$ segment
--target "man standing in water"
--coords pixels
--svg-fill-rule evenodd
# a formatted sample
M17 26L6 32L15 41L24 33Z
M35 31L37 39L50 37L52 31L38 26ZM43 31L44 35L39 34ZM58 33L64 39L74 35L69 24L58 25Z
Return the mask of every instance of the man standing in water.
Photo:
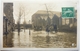
M48 34L49 36L49 30L50 32L49 27L49 25L46 26L46 31Z
M54 30L56 34L57 32L57 26L58 25L54 24Z

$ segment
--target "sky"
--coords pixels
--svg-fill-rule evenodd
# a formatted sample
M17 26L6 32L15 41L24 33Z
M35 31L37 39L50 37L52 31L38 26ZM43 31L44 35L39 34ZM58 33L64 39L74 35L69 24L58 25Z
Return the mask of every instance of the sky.
M51 50L27 50L30 51L53 51ZM4 51L21 51L19 50L1 50ZM77 50L60 50L63 51L79 51ZM59 50L52 50L55 51L61 51ZM28 51L26 50L20 50L23 51Z
M75 7L73 8L77 9L77 6L78 0L26 0L22 1L23 0L19 1L14 1L13 4L14 4L13 7L14 11L13 11L15 22L16 23L17 23L18 17L19 10L18 12L20 6L21 7L26 8L24 9L26 14L25 15L25 19L26 23L29 23L29 19L31 22L32 15L38 11L39 10L46 10L45 4L46 4L49 11L57 11L61 12L61 8L64 7ZM24 16L22 16L21 19L21 25L24 21Z

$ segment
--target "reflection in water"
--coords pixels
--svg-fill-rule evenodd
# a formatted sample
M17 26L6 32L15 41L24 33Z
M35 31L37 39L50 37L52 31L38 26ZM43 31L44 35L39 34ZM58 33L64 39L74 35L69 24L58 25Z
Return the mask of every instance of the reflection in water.
M46 37L46 42L49 43L50 41L50 36L48 34Z
M32 36L31 31L28 30L30 29L26 29L24 33L24 29L23 31L22 28L20 33L14 32L13 41L14 47L32 47Z
M17 47L22 48L20 47L25 48L33 48L31 47L38 48L57 48L70 47L76 47L76 34L70 33L66 34L68 33L62 32L57 32L57 34L51 34L53 33L46 34L46 31L35 31L35 32L32 30L29 31L29 29L25 29L25 33L24 30L21 31L19 35L18 36L18 32L16 30L14 33L13 39L13 43L14 47ZM74 44L74 46L71 45ZM29 34L30 31L30 36Z
M19 43L18 44L20 48L20 34L18 34L18 41Z
M50 38L49 33L46 37L46 41L48 48L50 43Z

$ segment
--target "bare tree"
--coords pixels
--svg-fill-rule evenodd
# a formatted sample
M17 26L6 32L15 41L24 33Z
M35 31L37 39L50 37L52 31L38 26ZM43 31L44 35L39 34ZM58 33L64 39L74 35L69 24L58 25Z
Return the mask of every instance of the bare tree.
M21 18L24 13L23 11L24 11L22 7L22 6L19 7L18 18L18 24L17 22L18 26L18 36L20 33L20 22Z
M25 6L24 8L24 12L23 10L24 14L23 16L24 18L24 23L23 21L24 27L24 33L25 31L25 26L26 22L25 19L26 15L28 15L30 11L31 10L26 10Z
M26 5L25 5L22 3L20 3L17 7L16 12L18 12L14 14L18 17L17 26L18 24L18 36L20 33L20 27L21 19L24 19L24 24L23 22L24 26L24 32L25 30L25 23L26 25L25 16L30 12L28 11L31 11L26 9Z

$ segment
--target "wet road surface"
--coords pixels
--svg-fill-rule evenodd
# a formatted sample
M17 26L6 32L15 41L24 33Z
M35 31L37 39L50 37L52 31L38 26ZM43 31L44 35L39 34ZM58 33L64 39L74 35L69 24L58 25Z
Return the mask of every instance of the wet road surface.
M14 47L20 47L24 48L27 47L25 48L32 47L32 35L29 35L29 30L25 30L25 33L24 30L21 30L20 34L18 36L18 32L16 31L14 32L13 41Z
M14 31L14 35L13 35L13 44L14 45L13 48L19 47L18 48L72 48L77 46L77 34L74 33L68 33L68 32L57 32L57 33L51 33L50 31L49 36L46 31L33 31L33 30L30 30L30 32L29 32L29 29L27 29L25 30L25 33L23 29L21 30L20 34L18 35L18 32L16 30ZM29 34L30 33L30 34Z

